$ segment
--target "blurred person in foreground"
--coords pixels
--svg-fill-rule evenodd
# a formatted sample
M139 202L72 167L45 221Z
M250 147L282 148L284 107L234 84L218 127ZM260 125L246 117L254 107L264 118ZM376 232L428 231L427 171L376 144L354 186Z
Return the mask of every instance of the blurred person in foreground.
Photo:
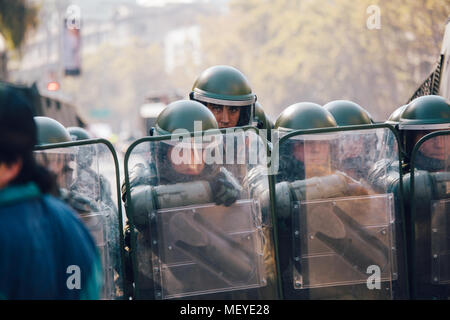
M101 266L95 243L75 213L61 201L52 196L57 190L56 179L49 171L35 162L32 152L37 141L36 127L31 108L23 98L6 86L0 86L0 244L0 299L98 299L102 283Z

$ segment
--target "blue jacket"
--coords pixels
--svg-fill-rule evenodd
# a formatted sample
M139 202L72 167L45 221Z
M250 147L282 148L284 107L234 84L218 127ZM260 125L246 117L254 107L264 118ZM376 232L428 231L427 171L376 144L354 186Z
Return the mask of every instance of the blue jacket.
M75 213L61 201L49 195L42 195L34 182L26 185L8 187L0 190L0 299L99 299L102 283L101 264L96 246L88 231Z

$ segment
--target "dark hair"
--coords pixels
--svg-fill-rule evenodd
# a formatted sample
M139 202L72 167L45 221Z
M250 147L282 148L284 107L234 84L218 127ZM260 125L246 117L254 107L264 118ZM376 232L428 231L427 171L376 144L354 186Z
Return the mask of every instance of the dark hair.
M37 140L36 126L33 117L33 111L32 107L24 96L6 84L0 82L0 163L11 164L20 159L22 160L22 167L18 176L9 184L23 184L29 182L35 182L43 193L51 193L56 194L57 190L56 180L55 176L46 169L37 164L33 155L33 150Z
M252 105L249 105L245 106L241 106L239 107L240 111L240 113L238 121L236 125L236 127L240 127L249 125L250 124L250 119L251 115ZM203 101L198 100L191 98L191 100L196 101L202 104L207 107L208 107L208 103ZM217 104L219 106L223 106L226 104ZM214 105L216 105L215 104L211 104Z
M251 125L250 121L251 111L251 105L247 106L241 106L240 109L240 116L237 125L238 127L243 126Z

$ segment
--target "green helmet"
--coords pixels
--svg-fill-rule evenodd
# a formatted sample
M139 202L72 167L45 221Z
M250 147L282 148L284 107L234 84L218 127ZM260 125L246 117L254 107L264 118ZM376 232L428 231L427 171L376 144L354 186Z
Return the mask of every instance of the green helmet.
M94 147L92 145L89 145L78 148L78 153L76 157L77 164L79 168L83 168L90 167L92 164L94 156L96 152ZM84 129L80 127L68 127L67 130L71 136L73 141L78 141L92 139L92 137L89 132Z
M193 132L197 129L203 130L214 129L218 129L218 124L212 112L206 107L199 102L187 100L180 100L170 103L159 115L155 124L155 130L157 135L167 135L178 129L184 129L190 132ZM198 121L201 123L201 128L197 128L194 123Z
M72 141L71 137L69 133L63 125L57 121L51 118L47 117L38 116L34 118L37 129L37 145L41 145L59 143Z
M180 100L171 103L165 107L156 120L154 131L155 135L167 135L174 134L175 130L183 129L189 132L214 129L218 130L219 126L214 115L209 109L199 102L190 100ZM185 182L193 177L179 173L174 168L168 154L171 146L173 146L172 141L162 141L160 142L151 144L151 154L153 159L150 165L154 164L154 169L160 183L165 184L172 184L176 182ZM208 177L217 166L211 165L206 165L205 168L199 176ZM190 140L195 145L198 143ZM202 147L205 147L202 142Z
M400 130L437 130L450 129L450 102L441 96L431 95L416 98L406 107L401 115L399 126Z
M336 100L328 103L323 107L327 110L332 114L335 119L338 126L344 126L361 125L372 124L373 122L371 115L363 108L359 105L354 102L346 100Z
M269 118L267 121L268 121L268 127L271 129L273 129L275 125L273 121L271 121L273 120Z
M290 131L332 127L337 127L336 122L331 113L318 104L307 102L301 102L289 106L280 114L276 120L274 128L275 129L274 142ZM277 181L288 181L301 180L305 178L305 166L304 161L295 156L295 146L304 145L304 140L290 139L279 145L279 171L277 175ZM323 137L314 135L311 137L320 139Z
M248 80L240 71L233 67L224 65L218 65L209 68L202 72L195 82L189 99L198 101L206 105L208 104L235 107L242 107L239 119L237 126L243 126L251 124L252 118L252 107L256 100L256 95L252 93L252 89Z
M391 114L386 122L388 124L394 125L394 126L399 124L400 119L403 112L407 106L408 105L404 105L398 108Z
M409 157L416 142L420 137L432 131L441 130L446 130L450 129L450 102L441 96L431 95L416 98L406 106L400 117L399 124L399 129L402 133L403 144L407 155Z
M92 139L92 137L88 131L80 127L68 127L67 130L71 136L73 141L85 140Z
M286 108L277 118L274 128L281 131L300 130L313 129L318 128L337 127L337 124L332 114L320 105L309 102L300 102L292 105Z
M273 124L269 117L266 115L260 103L256 101L255 106L255 116L254 118L257 123L258 128L268 130L273 128Z

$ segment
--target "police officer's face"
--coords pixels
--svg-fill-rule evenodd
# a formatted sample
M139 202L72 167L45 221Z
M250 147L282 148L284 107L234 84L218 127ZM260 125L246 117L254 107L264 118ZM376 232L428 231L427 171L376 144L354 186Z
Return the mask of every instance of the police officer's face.
M430 158L441 160L446 160L447 154L450 149L450 136L438 136L433 138L426 141L420 148L421 153ZM415 145L423 136L434 131L422 131L416 134L415 139Z
M225 128L236 127L238 123L240 114L240 107L228 106L217 105L209 103L208 102L207 106L213 113L219 125L219 128Z
M169 147L167 156L169 160L170 159L172 167L177 173L184 175L193 175L193 176L201 174L205 166L201 149L195 148L179 148Z
M306 141L299 143L295 144L293 150L294 157L305 164L306 171L305 173L306 177L320 176L322 175L329 174L330 168L330 145L328 141Z
M306 164L307 163L310 165L314 164L315 165L328 164L329 162L330 146L328 141L303 141L305 142L295 144L293 150L294 157L298 160Z

